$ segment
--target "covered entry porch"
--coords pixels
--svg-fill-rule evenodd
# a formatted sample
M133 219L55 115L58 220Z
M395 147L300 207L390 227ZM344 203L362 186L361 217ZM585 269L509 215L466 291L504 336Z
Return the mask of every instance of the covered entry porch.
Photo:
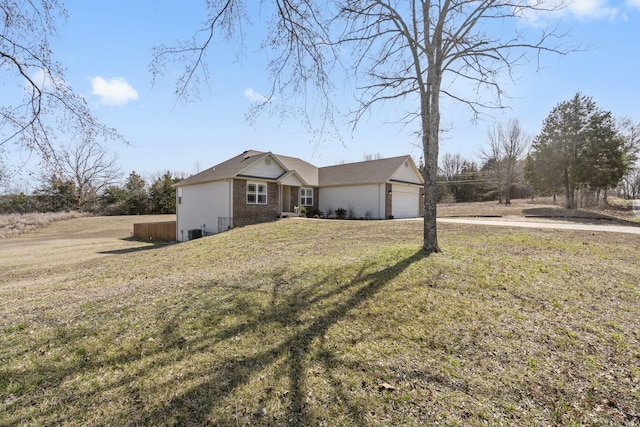
M290 185L280 185L280 218L296 217L300 217L300 186Z

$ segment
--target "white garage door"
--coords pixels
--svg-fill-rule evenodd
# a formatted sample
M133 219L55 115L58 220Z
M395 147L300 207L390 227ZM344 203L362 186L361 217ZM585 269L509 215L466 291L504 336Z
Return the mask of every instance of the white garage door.
M420 189L411 187L392 185L392 214L394 218L415 218L419 217L419 213Z

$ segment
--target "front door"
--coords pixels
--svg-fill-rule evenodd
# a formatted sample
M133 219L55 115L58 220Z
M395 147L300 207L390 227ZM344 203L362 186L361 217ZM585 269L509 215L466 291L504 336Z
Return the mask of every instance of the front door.
M281 210L284 212L290 212L291 210L291 187L283 184L282 189L282 203Z

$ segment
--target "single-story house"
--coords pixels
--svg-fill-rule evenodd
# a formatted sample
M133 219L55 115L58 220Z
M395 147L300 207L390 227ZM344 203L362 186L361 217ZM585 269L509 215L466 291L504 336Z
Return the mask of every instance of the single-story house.
M372 219L420 217L423 213L423 178L410 155L324 167L317 167L298 158L250 150L243 153L175 184L177 201L177 241L185 241L206 234L213 234L235 227L275 220L280 217L292 216L304 206L309 215L333 215L339 209L344 209L350 217Z

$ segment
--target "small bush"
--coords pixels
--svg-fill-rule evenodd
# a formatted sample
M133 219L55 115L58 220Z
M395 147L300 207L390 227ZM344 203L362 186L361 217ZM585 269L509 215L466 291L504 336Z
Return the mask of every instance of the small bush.
M343 208L339 208L335 210L336 217L339 219L343 219L346 217L347 211Z

